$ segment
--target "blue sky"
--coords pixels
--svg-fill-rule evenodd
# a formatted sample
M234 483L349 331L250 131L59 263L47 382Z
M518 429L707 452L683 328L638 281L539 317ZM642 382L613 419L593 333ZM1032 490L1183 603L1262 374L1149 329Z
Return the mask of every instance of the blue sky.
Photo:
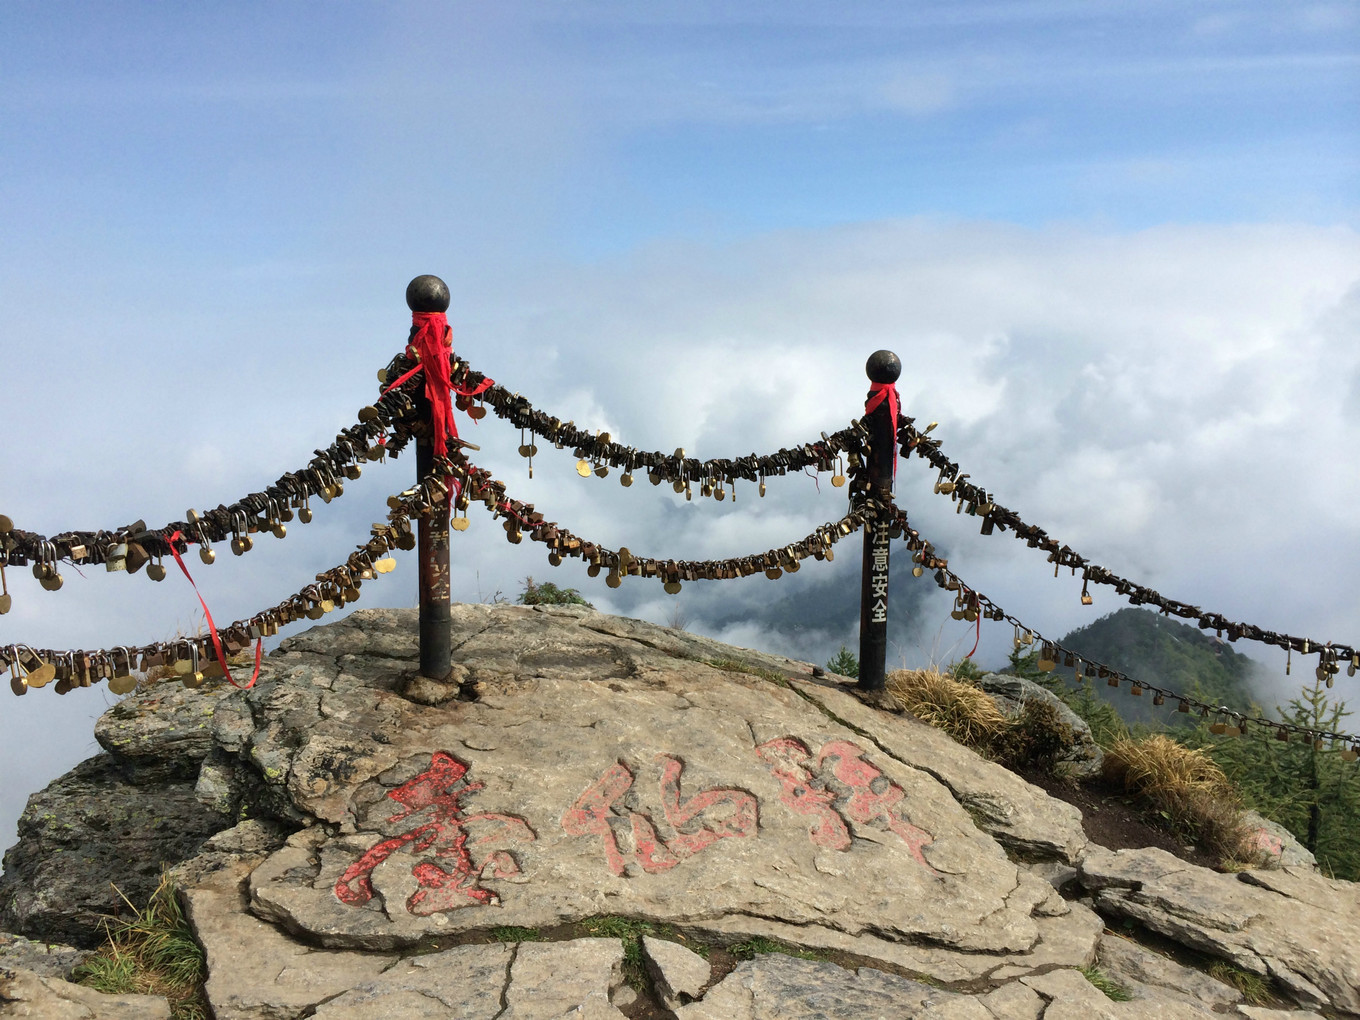
M947 450L1000 498L1095 560L1185 600L1272 628L1356 642L1360 412L1360 10L1348 2L1005 3L6 4L0 10L0 372L9 384L0 411L0 511L38 532L180 519L186 507L229 502L302 465L374 396L374 374L406 336L405 281L427 271L449 280L459 353L543 407L641 446L722 456L774 449L844 425L863 396L862 359L879 346L902 354L906 411L940 423ZM765 500L698 507L577 479L570 461L542 460L532 483L490 418L477 430L485 464L574 531L668 556L731 555L781 545L840 513L828 487L788 480ZM14 611L0 620L0 642L84 648L165 638L196 623L187 585L73 571L55 596L13 570ZM412 466L372 468L310 526L199 573L215 616L240 618L291 593L355 544ZM902 470L900 498L982 589L1056 636L1118 605L1109 595L1092 611L1019 544L965 534L918 467ZM105 707L102 692L50 693L7 701L0 713L0 844L28 793L91 751L89 720ZM828 627L785 635L742 624L768 588L690 585L679 601L695 629L816 659L850 636ZM454 596L473 600L548 571L541 555L476 522L455 569ZM902 662L952 654L947 601L898 622ZM676 602L634 585L611 593L569 566L558 577L609 609L665 621ZM409 565L366 594L362 605L412 605ZM999 660L1007 634L984 634L984 653Z

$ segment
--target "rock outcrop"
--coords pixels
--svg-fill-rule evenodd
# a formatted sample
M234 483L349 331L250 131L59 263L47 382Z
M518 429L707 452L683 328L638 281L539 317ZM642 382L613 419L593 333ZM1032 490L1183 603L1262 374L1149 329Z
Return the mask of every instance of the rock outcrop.
M1357 1013L1356 888L1298 868L1222 876L1152 851L1111 852L1087 844L1076 810L911 718L879 711L800 663L577 607L455 606L455 675L440 683L416 677L415 611L368 610L282 642L253 690L155 688L126 698L98 724L104 752L33 798L0 884L0 927L89 946L110 879L132 897L170 864L208 963L207 995L217 1019L409 1017L865 1017L1200 1017L1254 1008L1192 964L1217 958L1273 981L1280 1002ZM1086 978L1098 965L1135 997L1115 1003ZM1128 919L1141 942L1105 934L1106 919ZM169 803L184 804L173 837L156 827ZM1200 954L1177 963L1157 950L1170 940ZM65 870L51 861L61 853L93 863Z
M1053 692L1030 680L1012 675L986 673L973 682L989 694L1008 718L1014 719L1020 715L1027 702L1036 701L1049 706L1063 725L1072 730L1073 738L1070 746L1064 750L1055 763L1059 772L1077 779L1091 778L1101 773L1104 754L1094 739L1089 724L1074 712Z

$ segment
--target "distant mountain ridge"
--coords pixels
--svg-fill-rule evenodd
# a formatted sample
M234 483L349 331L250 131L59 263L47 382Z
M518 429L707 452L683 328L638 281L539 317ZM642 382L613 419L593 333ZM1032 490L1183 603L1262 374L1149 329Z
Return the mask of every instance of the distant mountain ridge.
M1245 708L1256 693L1253 680L1259 667L1255 661L1235 650L1226 640L1145 609L1129 607L1113 612L1067 634L1060 644L1085 657L1115 668L1137 680L1213 702ZM1130 697L1128 684L1116 689L1098 681L1093 685L1095 694L1113 705L1126 722L1171 724L1188 718L1167 707L1153 707L1150 697ZM1071 677L1075 670L1059 665L1059 671Z

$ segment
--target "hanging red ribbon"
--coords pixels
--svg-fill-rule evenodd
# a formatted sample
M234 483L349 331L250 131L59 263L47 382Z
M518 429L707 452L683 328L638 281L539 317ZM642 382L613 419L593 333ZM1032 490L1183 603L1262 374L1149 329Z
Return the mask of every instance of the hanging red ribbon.
M171 552L178 566L193 587L203 609L208 626L218 662L226 678L233 686L243 690L251 689L258 679L262 660L262 638L257 638L253 676L246 685L237 684L229 670L221 640L208 607L187 569L175 544L183 535L177 529L167 540Z
M894 383L871 383L869 394L866 400L865 411L866 416L878 408L886 398L888 405L893 437L892 457L894 481L897 471L897 432L900 409L900 398Z
M980 642L980 629L982 616L979 612L976 623L975 643L972 649L965 657L965 659L971 659L977 650Z

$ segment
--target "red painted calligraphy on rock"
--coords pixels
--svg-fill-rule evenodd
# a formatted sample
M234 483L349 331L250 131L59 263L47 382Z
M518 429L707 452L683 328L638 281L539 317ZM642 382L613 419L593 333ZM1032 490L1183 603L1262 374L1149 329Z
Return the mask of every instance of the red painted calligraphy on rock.
M863 749L850 741L832 741L823 746L815 758L806 744L794 737L780 737L759 745L755 750L784 788L780 800L794 812L813 818L809 838L816 846L839 851L850 850L852 839L848 822L863 825L879 822L900 837L915 860L932 871L921 850L932 842L931 834L910 822L903 813L905 792L865 758Z
M756 747L757 753L784 787L781 800L796 813L810 816L814 819L809 838L817 845L834 850L847 850L851 844L849 831L844 820L834 809L835 793L820 787L813 773L806 765L812 760L812 754L803 742L793 737L782 737L767 742Z
M601 840L607 866L613 874L622 877L627 873L628 856L620 847L613 822L628 822L633 846L632 855L645 873L657 873L669 870L724 838L747 838L755 835L758 823L756 797L739 789L713 788L682 799L679 785L684 763L666 754L657 758L662 767L659 788L663 816L674 833L667 841L661 838L648 814L623 807L623 799L633 789L634 775L621 761L613 764L585 790L560 821L565 831L572 836L597 836Z
M468 906L498 902L493 892L479 884L482 877L507 878L520 874L514 858L503 849L493 851L477 863L470 848L505 841L532 841L537 838L523 818L491 812L463 813L460 799L485 787L483 783L465 781L469 766L445 751L434 752L429 769L386 794L403 808L385 821L392 826L415 816L423 819L406 831L377 843L345 870L333 888L338 900L351 905L361 905L373 898L372 871L399 851L435 857L434 861L418 861L410 871L420 887L407 899L408 912L421 916ZM471 843L467 825L478 822L493 822L493 827Z

